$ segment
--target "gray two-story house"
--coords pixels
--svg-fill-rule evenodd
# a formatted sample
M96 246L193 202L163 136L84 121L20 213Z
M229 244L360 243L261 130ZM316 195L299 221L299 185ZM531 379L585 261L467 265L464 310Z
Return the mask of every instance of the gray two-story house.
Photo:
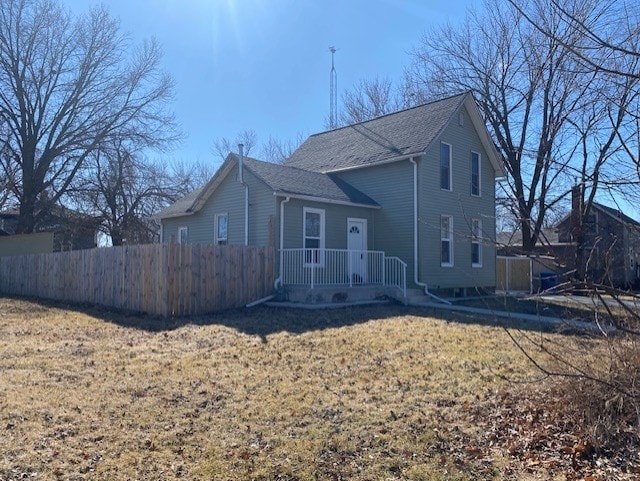
M404 290L408 287L431 293L455 293L478 289L491 290L495 287L495 178L504 175L502 163L471 94L465 93L311 136L281 166L231 153L211 180L204 186L159 213L163 242L272 245L278 253L278 286L362 285L376 284Z

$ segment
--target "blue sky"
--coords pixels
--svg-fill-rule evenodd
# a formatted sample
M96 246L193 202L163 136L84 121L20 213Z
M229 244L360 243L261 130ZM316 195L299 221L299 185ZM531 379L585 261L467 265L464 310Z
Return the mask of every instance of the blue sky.
M154 36L164 48L163 67L176 80L176 94L173 109L185 137L184 142L168 155L188 162L195 160L219 162L211 147L215 138L226 137L233 141L239 131L254 129L260 144L270 137L292 141L299 134L307 135L323 130L329 107L330 46L335 46L339 95L361 79L387 76L393 80L399 79L403 68L409 61L408 54L426 28L446 22L456 23L464 16L466 9L479 0L450 0L442 3L431 0L183 0L108 0L103 2L135 42ZM75 13L84 12L100 1L84 0L62 0Z

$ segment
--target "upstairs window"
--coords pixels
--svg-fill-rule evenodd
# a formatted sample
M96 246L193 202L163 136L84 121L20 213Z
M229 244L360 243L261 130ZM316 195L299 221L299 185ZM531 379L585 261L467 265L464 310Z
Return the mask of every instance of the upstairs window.
M228 245L228 214L224 213L222 214L216 214L215 219L215 243L218 245Z
M452 180L451 157L451 145L445 143L441 143L440 156L440 185L441 189L452 191Z
M476 196L480 196L481 194L480 185L481 187L481 179L480 154L472 151L471 156L471 195Z
M482 267L482 224L481 220L477 219L472 219L471 224L471 249L472 267Z
M441 266L446 267L453 267L453 220L452 216L444 215L441 218Z
M321 209L303 208L304 227L304 233L305 265L318 265L322 263L322 249L324 249L325 241L324 237L325 233L325 211Z

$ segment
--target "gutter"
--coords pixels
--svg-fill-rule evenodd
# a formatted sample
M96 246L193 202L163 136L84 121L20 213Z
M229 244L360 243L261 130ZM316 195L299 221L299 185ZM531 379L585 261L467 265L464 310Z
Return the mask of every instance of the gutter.
M413 154L405 154L375 162L369 163L363 165L359 165L329 169L320 172L327 174L347 171L353 170L375 166L383 165L397 162L409 159L410 160L417 154L424 153L424 151L420 151Z
M192 211L186 211L184 212L176 213L165 215L160 216L158 215L153 215L148 218L154 220L158 220L160 221L164 219L168 219L187 216L193 215L196 213Z
M315 202L328 204L343 205L364 208L375 209L379 209L383 208L380 205L376 204L375 205L352 202L313 196L309 195L295 194L287 192L280 190L276 190L278 191L274 191L274 196L285 196L290 198Z
M284 244L284 204L289 202L292 198L289 196L285 196L287 197L280 202L280 224L279 255L279 275L274 284L275 289L282 285L282 279L284 264L283 256Z
M243 175L243 165L244 157L243 150L244 146L241 142L238 146L239 153L238 172L238 180L244 187L245 192L244 205L244 245L247 246L249 245L248 239L249 221L249 189L248 184L244 182Z
M445 304L451 305L450 302L437 296L429 291L427 283L420 282L418 273L419 263L418 232L418 194L417 171L417 163L414 157L410 157L409 161L413 166L413 188L414 220L414 283L423 288L425 295L433 298Z

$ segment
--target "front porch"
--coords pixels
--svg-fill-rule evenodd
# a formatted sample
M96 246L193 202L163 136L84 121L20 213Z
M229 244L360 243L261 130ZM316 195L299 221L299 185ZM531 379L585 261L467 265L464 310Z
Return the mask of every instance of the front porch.
M376 299L384 296L405 299L407 295L406 274L407 264L397 257L388 256L382 251L338 249L311 249L298 248L280 250L280 279L290 301L299 302L340 302L371 299Z

